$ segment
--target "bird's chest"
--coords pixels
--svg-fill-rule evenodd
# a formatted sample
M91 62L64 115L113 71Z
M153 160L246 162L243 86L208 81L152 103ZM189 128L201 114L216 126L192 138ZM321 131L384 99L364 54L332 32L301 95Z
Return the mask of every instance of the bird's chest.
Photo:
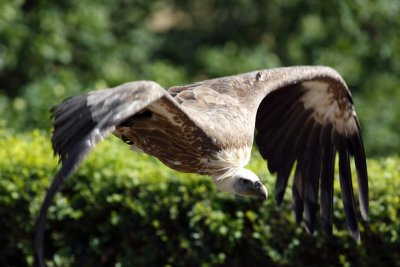
M209 174L208 169L209 159L221 149L202 132L197 127L193 127L180 123L178 119L173 120L177 123L173 124L160 117L150 119L134 121L131 125L127 126L118 127L115 132L116 135L127 143L132 145L133 150L140 151L156 157L167 166L178 171L203 174Z

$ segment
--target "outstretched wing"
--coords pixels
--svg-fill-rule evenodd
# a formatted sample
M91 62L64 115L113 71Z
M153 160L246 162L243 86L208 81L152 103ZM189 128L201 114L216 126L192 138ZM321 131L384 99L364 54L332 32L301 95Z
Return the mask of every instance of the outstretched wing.
M165 98L176 104L175 100L167 94L165 90L155 82L147 81L127 83L114 88L96 91L83 95L70 98L66 100L58 106L52 109L54 117L54 129L52 141L55 154L58 154L63 165L54 178L42 205L36 224L35 235L35 258L38 266L45 266L43 254L43 245L44 225L46 218L47 211L59 187L64 179L68 177L96 144L113 131L115 127L146 107L156 104L158 100Z
M318 205L318 196L320 200L320 218L324 232L331 236L332 230L333 187L335 158L338 153L341 192L347 223L351 236L358 241L360 237L357 220L356 210L349 159L354 156L358 179L358 187L361 216L366 220L368 211L368 180L365 155L359 125L348 88L338 73L328 67L290 67L255 73L256 80L265 84L262 99L257 112L255 141L261 154L267 161L270 172L277 173L277 179L275 187L277 204L281 203L292 169L295 165L293 188L293 206L296 220L299 224L304 219L307 230L312 233L315 228Z

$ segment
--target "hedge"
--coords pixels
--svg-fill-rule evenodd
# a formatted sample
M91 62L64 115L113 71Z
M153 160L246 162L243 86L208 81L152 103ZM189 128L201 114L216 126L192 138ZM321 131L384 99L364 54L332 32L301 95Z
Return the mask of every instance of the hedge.
M284 202L279 208L274 202L273 193L274 177L267 173L265 164L255 151L249 167L260 175L271 192L271 197L266 201L241 198L217 191L210 178L191 174L180 174L165 167L154 158L129 151L129 147L112 136L95 149L75 175L66 181L49 212L45 238L45 252L48 266L284 266L400 266L400 158L396 157L368 160L370 179L370 215L368 223L361 223L362 240L358 244L350 238L346 229L340 196L338 178L335 182L334 238L327 238L319 230L313 235L308 235L302 227L296 226L291 209L290 190L286 193ZM53 157L49 140L49 134L36 130L30 133L15 134L0 129L0 266L33 266L33 225L47 187L58 168L57 159Z

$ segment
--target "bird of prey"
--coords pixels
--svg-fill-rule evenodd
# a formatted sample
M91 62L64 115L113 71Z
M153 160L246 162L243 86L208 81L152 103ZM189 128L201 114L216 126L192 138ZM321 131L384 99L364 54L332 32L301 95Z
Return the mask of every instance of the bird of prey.
M36 259L40 266L44 266L43 253L43 235L46 213L59 186L76 168L95 145L112 132L135 150L154 156L169 167L180 172L195 173L210 176L218 189L242 196L267 197L267 190L255 173L245 168L250 159L253 141L266 161L269 171L277 174L275 189L276 203L281 204L291 171L294 167L292 203L297 224L304 220L307 231L314 232L319 203L321 227L328 235L332 234L334 165L337 153L338 159L341 194L347 223L350 234L356 240L360 239L350 164L350 158L354 158L358 179L358 192L360 209L363 220L367 218L368 208L368 179L365 155L359 124L348 87L340 75L330 67L316 66L297 66L263 70L198 82L190 85L176 86L166 89L152 81L139 81L126 83L111 89L100 90L67 99L52 109L54 120L52 143L55 154L59 154L62 165L53 181L46 196L36 223L35 243Z

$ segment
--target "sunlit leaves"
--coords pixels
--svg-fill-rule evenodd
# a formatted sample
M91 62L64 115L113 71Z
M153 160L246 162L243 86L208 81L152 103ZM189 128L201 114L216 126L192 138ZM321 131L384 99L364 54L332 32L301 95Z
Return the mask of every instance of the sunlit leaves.
M338 184L335 182L334 239L327 239L318 228L314 236L307 235L305 229L294 224L289 189L280 208L275 205L273 188L275 178L267 173L266 165L257 152L253 153L249 168L257 172L271 193L267 201L256 199L246 199L217 191L209 177L178 173L169 169L153 158L145 155L131 152L128 146L113 137L109 137L105 142L100 143L74 175L66 181L50 209L46 231L46 255L51 255L49 265L73 266L71 263L90 266L97 262L127 266L154 265L188 266L194 261L203 266L231 265L238 262L242 266L248 264L287 266L294 262L306 266L324 263L331 265L347 264L356 265L368 265L384 257L389 262L398 262L398 248L400 225L400 198L398 192L400 185L400 159L395 157L368 161L370 180L370 214L368 223L361 223L362 242L358 245L350 238L346 228ZM1 252L0 264L5 265L11 258L13 263L24 266L32 262L32 235L34 220L51 179L57 170L57 159L53 158L48 134L40 131L18 134L2 129L0 135L0 231L5 247ZM377 243L386 250L364 257Z

